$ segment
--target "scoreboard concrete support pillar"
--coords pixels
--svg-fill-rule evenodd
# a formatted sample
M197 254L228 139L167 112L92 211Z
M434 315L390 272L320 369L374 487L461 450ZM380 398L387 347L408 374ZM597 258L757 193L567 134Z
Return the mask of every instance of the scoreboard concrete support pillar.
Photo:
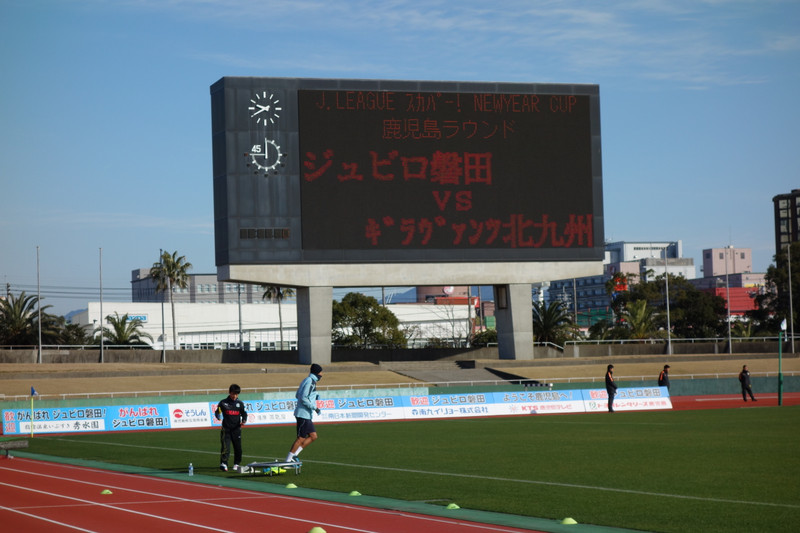
M532 304L530 284L494 285L495 311L499 359L533 360Z
M332 287L297 287L297 296L298 345L299 355L299 362L306 364L316 363L323 365L331 362Z

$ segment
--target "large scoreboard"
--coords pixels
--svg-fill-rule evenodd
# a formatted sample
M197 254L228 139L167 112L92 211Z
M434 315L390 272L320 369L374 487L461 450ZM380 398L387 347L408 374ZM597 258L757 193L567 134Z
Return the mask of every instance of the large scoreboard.
M591 85L224 77L211 86L216 258L217 265L307 265L457 263L474 264L603 260L603 222L599 87Z

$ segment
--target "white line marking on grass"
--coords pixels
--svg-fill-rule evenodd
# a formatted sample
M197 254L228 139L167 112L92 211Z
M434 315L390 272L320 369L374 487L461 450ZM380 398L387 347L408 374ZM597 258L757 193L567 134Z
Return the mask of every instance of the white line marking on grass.
M738 400L740 396L728 396L724 397L704 397L695 399L696 402L705 402L724 401L728 402L729 401ZM760 394L759 397L761 399L777 399L777 394ZM742 401L743 404L747 402Z
M721 503L730 503L740 505L752 505L776 507L795 509L800 509L800 505L765 502L756 502L718 498L699 497L687 495L660 493L645 491L566 483L535 480L528 480L469 474L426 471L422 470L372 466L323 461L307 461L313 463L360 468L442 476L479 479L516 483L572 488L639 495L703 501Z
M765 502L757 502L718 498L714 498L675 494L661 493L609 487L565 483L536 480L529 480L467 474L427 471L423 470L352 464L317 460L311 461L304 460L304 462L358 468L430 475L478 479L536 485L551 486L589 490L670 498L721 503L728 503L740 505L752 505L796 509L800 509L800 505ZM217 452L212 452L148 446L100 442L102 441L91 441L93 443L139 448L210 454L217 455ZM60 438L56 440L70 441L70 439Z
M219 451L215 451L174 448L138 445L101 441L87 440L78 440L66 438L50 438L53 440L68 442L76 442L98 444L106 446L116 446L130 448L135 448L153 450L159 450L186 453L192 453L219 456ZM258 459L259 456L244 454L242 458L249 458ZM285 455L285 451L271 456L281 457Z

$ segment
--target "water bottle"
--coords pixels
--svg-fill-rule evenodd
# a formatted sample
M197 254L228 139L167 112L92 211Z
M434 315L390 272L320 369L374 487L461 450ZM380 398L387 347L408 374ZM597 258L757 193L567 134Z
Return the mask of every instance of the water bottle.
M189 476L193 476L194 471L192 462L191 464L190 462L188 469L188 474Z

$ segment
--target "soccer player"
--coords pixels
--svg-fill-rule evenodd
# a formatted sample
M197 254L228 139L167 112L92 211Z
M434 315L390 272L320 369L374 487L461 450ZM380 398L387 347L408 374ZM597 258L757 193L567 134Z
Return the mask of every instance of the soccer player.
M296 420L297 437L293 443L286 458L286 462L298 461L297 457L303 449L307 447L318 438L312 419L313 412L319 415L320 410L316 405L316 384L321 379L322 367L315 363L310 366L310 373L300 384L296 393L297 404L294 413Z
M610 364L607 367L607 371L605 377L605 384L607 392L608 398L608 412L614 412L613 405L614 398L617 390L617 386L614 380L613 375L613 370L614 366Z
M234 451L234 471L239 471L242 458L241 428L246 422L248 417L244 403L238 400L241 389L236 383L229 386L229 396L219 402L215 411L215 418L222 421L222 425L220 437L221 446L220 465L220 470L227 471L231 445Z

